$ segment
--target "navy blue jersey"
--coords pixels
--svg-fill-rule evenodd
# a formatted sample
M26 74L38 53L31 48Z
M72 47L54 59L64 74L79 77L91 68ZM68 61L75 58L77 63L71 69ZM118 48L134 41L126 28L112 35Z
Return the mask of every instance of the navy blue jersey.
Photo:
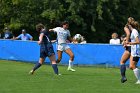
M129 29L130 35L131 37L131 32L132 32L130 27L127 25L126 27ZM131 39L129 37L129 42L131 42Z
M46 43L44 44L48 43L46 44L51 43L49 32L47 30L43 29L40 33L40 34L43 33L44 34L42 42L42 44Z
M48 30L47 32L44 28L40 33L40 34L43 33L44 34L43 39L40 45L41 45L40 48L40 57L42 58L46 58L44 57L50 56L55 54L53 48L53 46L50 40L50 36L48 32Z
M126 46L125 49L126 50L130 52L131 54L131 46ZM130 27L127 25L126 27L129 29L130 35L131 37L131 32L132 32ZM129 37L129 42L131 42L131 39Z

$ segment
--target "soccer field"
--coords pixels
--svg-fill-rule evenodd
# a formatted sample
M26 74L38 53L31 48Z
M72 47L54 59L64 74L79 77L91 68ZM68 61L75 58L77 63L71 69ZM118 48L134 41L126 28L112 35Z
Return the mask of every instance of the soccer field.
M77 72L71 72L66 70L68 66L59 66L59 70L62 75L61 76L57 76L53 74L53 71L50 65L44 65L36 71L34 75L29 75L28 73L34 65L35 64L29 63L10 61L5 61L1 60L0 63L0 93L134 93L139 93L140 91L140 85L135 85L136 80L132 71L131 70L127 70L127 74L128 80L125 84L120 83L120 76L119 69L117 68L113 68L93 67L85 67L81 66L75 67L76 71Z

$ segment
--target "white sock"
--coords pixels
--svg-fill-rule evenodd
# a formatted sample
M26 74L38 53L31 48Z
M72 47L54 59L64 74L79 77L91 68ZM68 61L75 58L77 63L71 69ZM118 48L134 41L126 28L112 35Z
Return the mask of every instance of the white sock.
M140 70L138 68L134 68L136 69L133 69L134 74L137 79L140 80Z
M68 68L72 68L73 64L73 61L69 60L69 63Z

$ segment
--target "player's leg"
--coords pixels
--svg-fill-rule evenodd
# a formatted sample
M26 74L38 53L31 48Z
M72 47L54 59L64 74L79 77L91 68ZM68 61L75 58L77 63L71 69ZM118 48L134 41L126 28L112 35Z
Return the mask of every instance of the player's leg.
M64 46L62 44L58 44L57 47L57 52L58 58L56 62L57 63L59 63L60 62L62 58L62 54L64 49Z
M76 71L72 68L73 66L74 55L70 48L66 49L65 51L70 57L69 61L68 70L72 71Z
M58 67L57 67L55 55L51 55L49 58L52 64L52 67L54 71L54 73L58 75L59 74L58 71Z
M121 77L121 81L123 84L126 80L127 81L125 73L126 72L126 68L125 64L126 62L130 57L130 52L126 50L125 51L122 56L120 63L120 70L122 78Z
M34 71L38 69L44 62L47 55L46 54L44 50L45 49L41 49L40 51L40 55L39 62L37 62L33 68L29 73L30 74L34 74Z
M139 59L139 57L132 57L131 55L130 60L130 69L133 70L134 74L137 79L137 80L136 84L140 84L140 71L136 66Z
M62 55L63 51L57 50L57 52L58 58L56 62L59 63L61 61L62 57Z
M40 57L39 62L37 62L33 68L29 73L30 74L34 74L35 70L36 70L44 63L45 59L46 58L41 58Z

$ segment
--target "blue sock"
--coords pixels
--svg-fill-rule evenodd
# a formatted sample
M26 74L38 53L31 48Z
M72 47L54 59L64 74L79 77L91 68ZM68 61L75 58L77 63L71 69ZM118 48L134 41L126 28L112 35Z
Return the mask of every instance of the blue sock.
M125 77L126 68L125 64L124 64L120 66L120 70L122 78L123 77Z
M39 68L42 64L38 63L37 62L33 69L33 71L34 71Z
M58 69L57 64L52 64L52 67L56 75L57 74L58 76Z

